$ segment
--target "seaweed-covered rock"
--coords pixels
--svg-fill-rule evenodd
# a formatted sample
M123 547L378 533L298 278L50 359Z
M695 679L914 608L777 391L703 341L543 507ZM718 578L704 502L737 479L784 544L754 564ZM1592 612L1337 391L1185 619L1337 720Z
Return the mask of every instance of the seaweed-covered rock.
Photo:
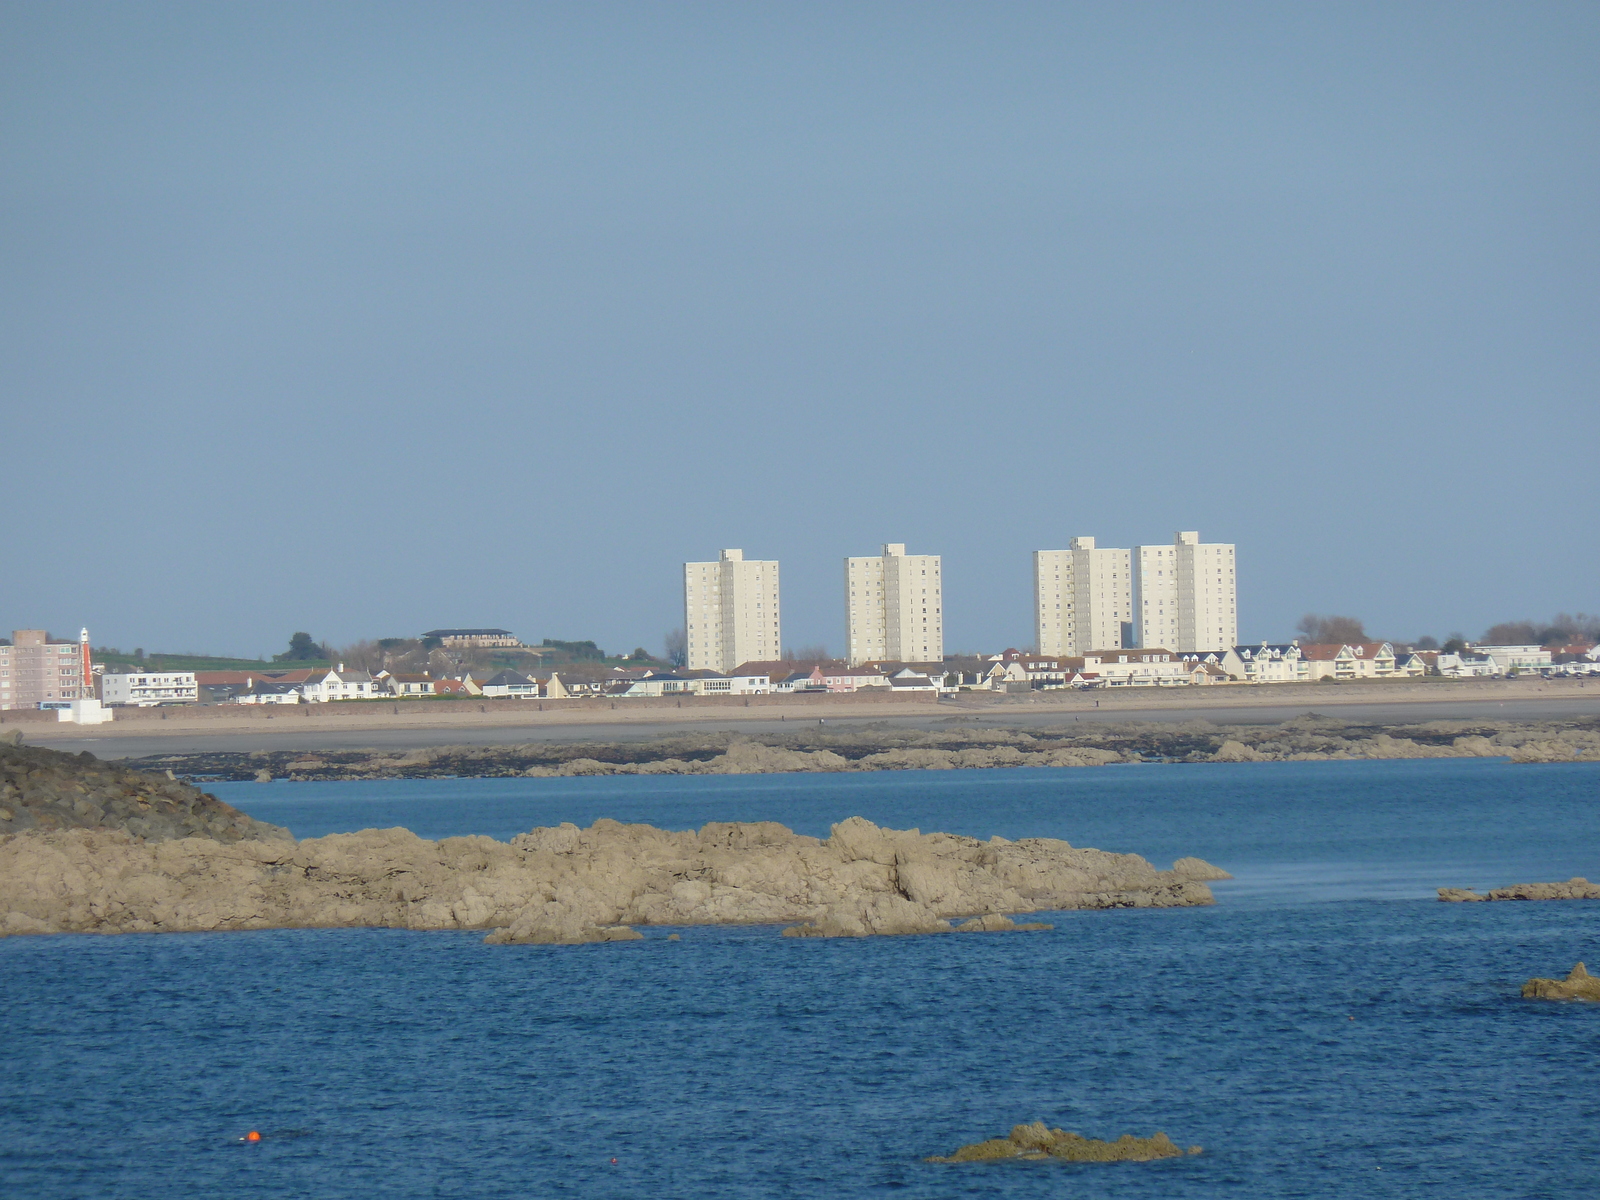
M1558 1000L1575 1000L1600 1001L1600 979L1590 975L1583 962L1578 962L1565 980L1542 978L1531 978L1522 988L1522 997Z
M929 1157L926 1161L940 1163L961 1163L1019 1159L1037 1161L1057 1160L1083 1162L1146 1161L1202 1153L1202 1146L1190 1146L1187 1151L1180 1148L1162 1131L1144 1139L1126 1133L1113 1142L1091 1139L1069 1131L1048 1128L1042 1120L1031 1124L1015 1126L1007 1138L989 1140L960 1147L950 1155Z
M162 774L132 770L105 763L86 751L77 755L0 741L0 834L73 829L119 830L146 841L198 838L227 843L245 840L278 840L291 838L288 830L260 822L193 786L176 780L170 771Z

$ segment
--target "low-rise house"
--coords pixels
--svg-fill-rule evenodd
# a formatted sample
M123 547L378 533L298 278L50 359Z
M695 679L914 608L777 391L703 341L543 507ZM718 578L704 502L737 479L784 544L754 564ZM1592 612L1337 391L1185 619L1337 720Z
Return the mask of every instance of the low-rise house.
M372 677L367 671L347 670L342 662L337 669L312 671L310 678L299 687L305 702L316 703L372 699L376 694Z
M1567 646L1552 648L1552 664L1548 671L1551 675L1572 676L1600 674L1600 646L1579 643Z
M683 672L691 681L691 692L698 695L745 695L766 694L772 690L769 676L759 673L725 675L711 670L695 670Z
M194 672L146 672L148 673L104 674L100 677L101 702L110 707L127 706L148 707L170 705L196 704L199 699L196 677Z
M477 692L470 690L466 681L459 679L442 678L433 681L435 695L455 697L463 697L477 694Z
M1464 650L1457 653L1439 653L1437 660L1437 671L1442 676L1453 678L1494 677L1503 673L1493 658L1475 653L1469 650Z
M640 697L659 697L669 695L695 695L695 685L698 681L679 674L668 672L647 672L643 677L630 680L613 680L606 683L606 694L633 698Z
M1340 645L1330 644L1301 645L1301 655L1308 665L1308 678L1314 681L1325 678L1345 680L1397 677L1397 658L1392 644L1385 642Z
M1186 684L1190 682L1190 668L1178 656L1161 647L1135 647L1087 652L1082 659L1082 672L1097 674L1102 682L1110 686L1152 686Z
M1216 661L1205 661L1215 655L1204 656L1183 656L1182 660L1187 677L1186 682L1192 686L1205 686L1232 683L1233 679Z
M539 687L535 681L513 670L505 669L492 676L481 684L481 695L491 698L539 698Z
M1083 667L1084 659L1050 655L1033 655L1007 650L1001 677L1009 689L1021 691L1065 688L1071 675Z
M1538 645L1475 645L1469 648L1476 654L1494 659L1500 674L1510 674L1514 672L1540 672L1552 666L1552 651Z
M259 680L246 690L234 696L232 702L240 704L298 704L304 702L300 684Z
M1398 677L1415 678L1420 678L1430 674L1430 667L1428 652L1412 651L1404 653L1397 653L1395 672Z
M385 695L398 698L419 698L438 694L437 683L429 674L396 674L385 671L379 673L375 680L379 690Z
M930 692L937 693L941 690L940 683L924 674L907 667L889 676L888 684L893 694L909 692Z
M1310 678L1310 663L1297 642L1278 644L1264 642L1259 646L1234 646L1223 652L1217 662L1223 671L1234 680L1251 683L1272 683L1303 682ZM1200 661L1206 661L1209 656L1201 656Z

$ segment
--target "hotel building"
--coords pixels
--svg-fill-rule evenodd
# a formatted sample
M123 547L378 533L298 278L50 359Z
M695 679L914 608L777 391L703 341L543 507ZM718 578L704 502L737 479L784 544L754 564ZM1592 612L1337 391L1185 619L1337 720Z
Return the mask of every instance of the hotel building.
M845 558L845 601L848 661L852 667L871 661L928 663L943 661L941 556L935 555L906 555L904 543L884 544L879 556Z
M728 672L743 662L777 660L782 656L779 593L779 563L774 560L745 560L741 549L724 549L716 562L693 562L684 564L684 596L687 669Z
M13 630L11 646L0 646L0 709L36 709L42 703L53 704L94 697L88 630L83 629L77 642L50 639L45 630Z

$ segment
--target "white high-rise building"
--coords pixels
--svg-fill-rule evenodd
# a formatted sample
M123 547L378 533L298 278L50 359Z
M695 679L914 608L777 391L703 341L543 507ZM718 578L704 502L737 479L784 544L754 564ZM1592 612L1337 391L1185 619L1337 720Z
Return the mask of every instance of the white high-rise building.
M935 555L906 555L904 543L884 544L880 556L845 558L845 594L848 660L853 667L869 661L939 662L943 661L941 556Z
M1078 657L1092 650L1116 649L1130 644L1133 610L1130 550L1123 548L1097 548L1093 537L1072 538L1069 550L1034 552L1036 623L1039 653Z
M745 560L741 549L724 549L718 561L684 564L684 591L687 668L728 672L745 661L774 661L782 656L779 593L779 563L774 560Z
M1197 531L1181 531L1167 546L1140 546L1135 548L1135 607L1140 647L1162 647L1179 652L1228 650L1237 644L1236 545L1200 542Z

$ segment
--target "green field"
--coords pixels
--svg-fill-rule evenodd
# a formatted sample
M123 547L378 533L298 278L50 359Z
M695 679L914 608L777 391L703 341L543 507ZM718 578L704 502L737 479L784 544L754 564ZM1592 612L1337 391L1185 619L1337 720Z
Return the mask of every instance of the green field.
M311 668L328 668L338 665L332 662L316 660L281 663L277 662L181 654L152 653L138 659L132 654L95 649L92 653L93 662L134 667L144 671L238 671L297 670Z

